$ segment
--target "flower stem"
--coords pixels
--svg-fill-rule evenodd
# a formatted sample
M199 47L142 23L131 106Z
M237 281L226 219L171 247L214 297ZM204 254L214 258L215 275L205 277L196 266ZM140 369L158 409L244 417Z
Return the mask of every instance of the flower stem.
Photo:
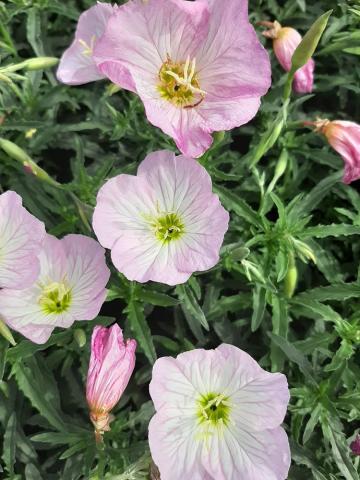
M96 443L98 454L97 476L97 480L103 480L104 478L105 464L106 460L105 451L105 447L103 439L101 434L97 431L96 430L95 435Z

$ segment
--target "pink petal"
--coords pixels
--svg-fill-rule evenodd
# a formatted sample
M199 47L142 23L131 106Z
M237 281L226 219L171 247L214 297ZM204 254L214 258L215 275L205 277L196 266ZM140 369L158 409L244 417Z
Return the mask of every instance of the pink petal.
M85 47L84 43L90 47L94 47L103 34L109 19L114 12L116 8L110 4L97 2L98 3L86 11L80 16L77 27L74 40L70 47L65 51L61 58L57 73L58 80L63 83L73 85L79 85L104 78L104 76L98 69L91 54L84 54Z

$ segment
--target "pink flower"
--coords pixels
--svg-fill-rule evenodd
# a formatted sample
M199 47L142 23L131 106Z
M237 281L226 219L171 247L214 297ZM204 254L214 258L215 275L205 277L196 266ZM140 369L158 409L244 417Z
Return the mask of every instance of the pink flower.
M219 261L219 250L228 227L229 215L221 205L217 196L212 193L211 179L206 171L196 160L182 156L177 156L171 151L158 151L148 155L138 168L137 177L123 174L109 180L99 191L93 219L93 228L101 244L105 247L111 249L112 260L116 268L130 280L145 282L151 280L172 285L186 282L194 271L204 271L214 266Z
M95 6L91 7L80 16L77 27L74 40L70 47L65 51L61 58L57 73L58 80L63 83L73 85L79 85L104 78L104 76L98 69L93 59L93 52L94 48L104 32L109 19L117 7L114 7L110 4L98 2Z
M120 7L109 20L105 33L94 49L94 58L100 70L115 83L138 94L144 104L148 120L173 138L181 152L190 157L200 157L212 143L212 132L232 129L248 122L254 117L260 106L260 97L266 93L271 84L271 73L268 55L261 45L253 28L248 21L247 0L197 0L193 2L182 0L133 0Z
M119 325L115 324L109 328L100 326L96 326L93 331L91 345L91 354L86 387L86 396L90 412L90 417L98 434L110 430L109 423L111 421L109 413L118 402L124 391L132 374L135 364L136 340L128 340L124 342L122 331Z
M176 359L168 357L158 359L154 365L150 391L156 412L149 425L149 443L152 456L160 471L162 480L181 480L185 479L200 480L286 480L290 464L290 454L288 440L284 430L280 426L286 413L289 397L286 378L283 374L265 372L248 354L233 346L224 344L213 350L197 349L178 355Z
M7 288L20 289L31 285L36 279L39 273L40 268L38 254L45 236L45 229L44 224L28 212L22 205L22 198L16 193L12 191L8 191L0 195L0 288Z
M293 28L289 27L282 27L279 22L275 21L276 22L261 22L259 23L271 29L262 33L263 35L273 39L273 46L275 54L279 62L286 72L291 71L292 57L302 38L299 32ZM293 86L294 91L298 93L311 93L313 89L315 63L313 59L310 59L303 67L296 71Z
M344 183L348 184L360 178L360 125L353 122L336 120L337 121L322 120L320 119L315 122L305 122L306 125L315 126L317 131L325 135L329 143L342 157L345 163L343 181Z
M9 326L31 340L36 343L43 343L47 341L55 327L69 328L75 320L93 320L98 314L107 294L105 287L111 274L105 262L104 249L93 239L80 235L67 235L61 241L50 235L46 235L43 246L39 253L40 265L40 272L36 282L26 289L20 290L4 289L0 291L0 312L1 316Z
M351 450L354 455L360 456L360 435L357 435L355 439L351 444L350 446Z

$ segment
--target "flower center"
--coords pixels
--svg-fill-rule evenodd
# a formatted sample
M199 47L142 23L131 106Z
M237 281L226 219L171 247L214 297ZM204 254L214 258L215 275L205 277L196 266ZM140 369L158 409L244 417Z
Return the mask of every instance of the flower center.
M184 226L179 217L174 213L169 213L155 219L151 223L152 227L154 228L156 237L160 240L164 242L169 242L176 239L180 238L184 231Z
M89 46L84 40L80 39L78 41L84 48L84 49L81 53L85 56L90 56L93 54L93 50L95 45L96 38L96 34L91 37L90 44Z
M200 423L206 423L214 425L218 425L220 421L225 425L229 424L229 419L230 405L227 397L222 394L210 393L202 396L198 403L199 406L198 411L198 415Z
M52 282L46 286L42 286L42 293L38 299L38 303L46 314L57 313L61 313L67 310L70 305L72 296L70 288L63 282L60 283L56 282Z
M185 63L173 63L168 55L167 61L165 61L159 71L159 83L157 88L160 93L161 97L172 103L176 106L182 108L193 108L200 104L205 98L206 92L200 88L196 73L196 58L191 61L189 56Z

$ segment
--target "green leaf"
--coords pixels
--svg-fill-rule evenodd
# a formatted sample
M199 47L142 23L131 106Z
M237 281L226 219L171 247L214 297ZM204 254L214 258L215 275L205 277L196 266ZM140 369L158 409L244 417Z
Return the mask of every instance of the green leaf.
M197 300L193 291L188 284L185 284L176 286L176 292L178 295L182 305L183 310L184 309L192 316L193 320L198 322L201 326L207 330L209 330L209 326L206 318L204 313Z
M14 364L12 371L15 375L16 380L20 389L30 401L34 408L36 408L43 417L47 419L50 424L56 429L60 431L67 431L66 426L64 421L64 417L60 410L60 406L59 393L53 376L48 369L45 362L34 356Z
M137 292L137 297L144 302L149 303L153 305L165 307L171 307L175 306L179 304L179 300L168 295L163 293L158 292L145 289L142 289Z
M330 442L334 458L337 464L340 471L346 480L359 480L359 476L354 466L349 457L349 449L345 443L344 445L343 435L333 429L329 423L323 423L322 427L323 427L324 434Z
M334 224L330 225L317 225L319 226L305 228L298 236L302 238L312 237L321 238L325 238L331 236L337 237L339 236L360 235L360 226L355 225L341 224Z
M52 334L50 338L46 343L42 344L36 344L30 341L26 340L22 341L16 346L9 349L7 353L7 359L12 362L21 360L33 356L36 352L40 351L45 350L50 346L55 345L65 345L72 339L73 335L69 329L65 331L57 334Z
M251 329L253 333L258 329L262 322L264 316L266 304L266 289L258 285L253 289L253 312L251 322Z
M317 404L311 413L310 417L308 421L304 430L303 439L303 443L305 444L310 438L311 437L316 426L319 422L321 413L322 411L322 406L321 404Z
M310 300L308 298L304 300L298 296L291 300L292 305L300 306L305 315L307 312L310 313L310 318L321 318L326 321L332 321L337 324L342 324L342 317L334 310L328 305L325 305L317 301Z
M155 348L153 343L151 331L146 320L144 313L143 306L135 301L130 301L128 307L124 310L128 317L130 328L134 335L140 347L152 365L157 359Z
M0 339L0 382L2 381L4 374L8 349L8 343L5 339L1 338Z
M284 338L278 335L272 333L268 333L271 339L283 352L290 361L298 365L298 366L306 378L316 385L316 382L314 378L311 364L301 352Z
M309 29L296 49L292 57L292 66L291 73L294 73L308 62L313 55L316 49L322 35L326 27L333 10L329 10L318 18Z
M289 319L288 314L287 303L285 299L281 297L274 295L272 299L272 317L273 333L287 340ZM271 353L272 371L281 371L283 367L283 363L284 359L283 353L276 343L271 345Z
M229 210L231 210L239 216L244 219L251 224L261 229L263 228L261 217L241 198L229 190L219 186L214 186L214 190L219 196L223 205Z
M338 283L331 285L322 287L318 287L301 293L294 297L295 301L297 299L304 303L308 301L317 301L322 302L332 300L343 301L352 298L360 298L360 284L355 282L353 283Z
M14 469L16 449L16 429L17 421L16 414L14 411L10 416L7 423L3 441L3 453L2 458L5 464L7 470L11 478L14 474Z
M40 473L39 471L34 464L30 463L31 464L27 464L25 468L25 480L42 480L43 478Z

